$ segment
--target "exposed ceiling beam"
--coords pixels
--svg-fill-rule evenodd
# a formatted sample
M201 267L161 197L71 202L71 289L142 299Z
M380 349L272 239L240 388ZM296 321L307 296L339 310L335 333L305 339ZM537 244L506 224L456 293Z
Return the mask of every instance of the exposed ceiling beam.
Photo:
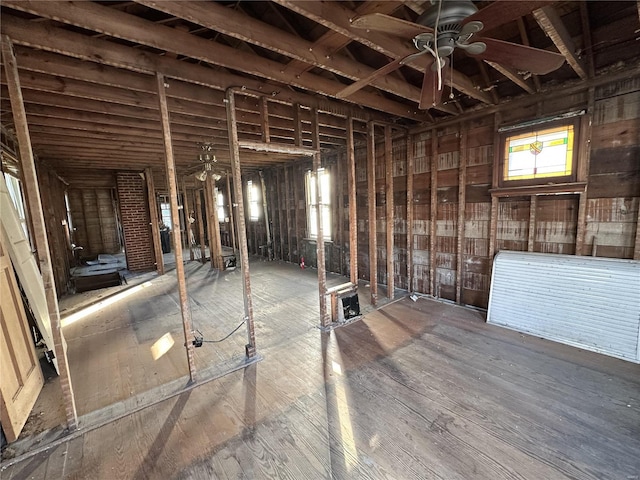
M551 6L547 6L534 11L533 15L536 20L544 32L549 36L560 52L566 59L568 63L578 75L583 80L587 78L586 70L583 59L579 57L574 43L562 20L555 9Z
M487 61L486 63L502 74L510 80L530 94L535 93L535 91L517 72L510 68L494 62Z
M176 54L282 83L286 85L291 84L303 89L329 96L334 96L343 88L343 84L306 72L292 82L282 72L283 65L269 59L240 51L231 47L196 36L91 2L39 2L28 0L5 0L3 5L108 35ZM365 92L360 92L348 100L375 110L381 110L396 116L413 119L418 118L423 120L422 114L403 105Z
M358 13L350 9L341 2L320 2L297 0L274 0L275 2L311 19L323 25L394 59L401 58L416 51L409 43L392 36L366 30L353 28L350 21L357 17ZM454 69L452 78L446 78L445 82L454 88L471 97L488 104L492 103L491 97L474 84L472 80ZM425 68L410 64L408 65L424 73Z
M525 46L531 46L524 21L522 17L521 17L516 20L518 27L520 33L521 41ZM541 87L540 78L536 75L532 73L532 76L535 88L536 91L540 91Z
M342 50L353 40L333 30L329 30L314 42L312 48L315 50L322 49L330 56L342 51L344 55L353 60L353 57L348 50ZM371 13L381 13L390 14L400 6L400 2L390 1L367 1L357 6L355 10L359 16ZM310 64L292 59L285 68L285 72L290 75L299 75L307 71L311 68ZM269 2L271 6L274 3Z
M580 13L583 36L584 50L586 53L588 74L590 79L595 76L595 69L591 31L588 9L588 5L586 0L580 0ZM640 0L638 5L640 6Z
M341 54L337 54L328 48L306 40L237 11L213 2L205 3L192 1L170 2L154 0L136 0L138 3L235 38L264 48L356 81L373 73L375 69L353 61ZM379 79L372 83L377 88L418 103L420 95L420 89L393 77L388 76ZM294 75L289 74L285 79L293 85L300 74Z

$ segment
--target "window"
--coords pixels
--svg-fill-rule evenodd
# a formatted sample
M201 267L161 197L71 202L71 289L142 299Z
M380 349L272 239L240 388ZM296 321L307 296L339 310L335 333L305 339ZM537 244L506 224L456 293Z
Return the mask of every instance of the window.
M30 240L27 224L23 200L21 187L19 179L6 173L5 177L9 193L14 205L26 238Z
M249 205L249 217L250 221L258 221L260 217L260 205L259 203L260 199L257 186L250 179L247 183L247 194Z
M562 120L534 127L522 128L504 133L502 139L502 155L499 178L501 186L534 185L541 185L553 183L575 182L577 158L575 144L577 121L569 122Z
M160 198L160 202L161 220L165 228L172 229L171 209L168 197L161 194ZM162 229L162 224L161 227Z
M318 173L319 177L320 193L319 197L320 209L322 215L323 237L325 241L331 240L331 216L330 203L331 199L330 192L330 179L329 172L324 169L319 169ZM314 172L310 171L306 175L306 182L308 225L309 238L317 238L318 234L317 224L318 206L316 202L316 181Z
M219 223L223 223L228 221L226 217L226 215L224 203L224 195L217 188L215 189L216 193L216 197L217 209L218 219Z

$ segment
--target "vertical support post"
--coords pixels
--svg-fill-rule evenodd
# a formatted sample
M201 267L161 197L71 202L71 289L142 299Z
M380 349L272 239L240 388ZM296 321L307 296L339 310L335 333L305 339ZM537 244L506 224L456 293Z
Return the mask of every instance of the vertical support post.
M283 175L280 174L279 168L275 173L277 185L276 192L277 190L277 201L273 203L277 206L278 215L279 231L280 243L279 241L280 253L280 259L284 261L284 216L282 206L282 191L281 182ZM283 171L287 168L283 166ZM285 188L286 191L286 185Z
M162 275L165 273L164 266L163 253L161 244L159 224L158 217L159 219L154 183L153 172L151 168L145 168L145 177L147 189L148 202L150 215L150 226L152 233L152 238L156 262L156 266L158 275Z
M457 236L457 251L456 274L456 303L462 304L462 293L464 254L465 222L466 197L467 159L467 141L468 137L467 132L469 126L465 123L461 123L460 130L459 146L460 150L459 156L458 201Z
M232 242L232 247L235 255L237 250L237 246L235 230L235 220L234 220L236 216L234 212L234 203L232 198L232 194L229 177L229 173L226 176L226 183L228 204L230 225L230 230Z
M530 210L528 230L528 235L527 252L534 252L535 238L536 219L537 211L537 202L538 198L535 194L530 197Z
M169 114L165 89L164 75L158 72L156 76L157 80L157 89L165 152L166 170L169 189L173 239L176 264L176 273L181 310L186 352L191 382L195 381L196 370L191 339L192 329L190 312L185 279L180 228L177 199L178 193L169 118Z
M348 191L349 203L348 207L349 223L349 241L350 263L350 280L352 284L357 285L358 279L358 254L357 231L357 209L356 186L355 151L354 142L353 119L349 116L347 119L347 152L348 174Z
M385 183L386 237L386 251L387 289L387 295L389 299L393 299L395 287L394 276L395 265L394 258L394 189L392 146L391 127L386 125L384 129L384 134L385 148L384 152L385 162L385 174L386 178Z
M202 264L206 263L205 233L204 227L205 221L204 223L205 213L202 208L201 191L196 189L196 197L195 201L196 209L196 216L198 224L198 228L201 260Z
M44 288L54 345L48 346L55 352L63 399L66 423L69 430L75 430L78 425L75 401L68 363L66 344L61 327L59 308L51 257L44 218L44 214L30 138L26 113L21 88L16 59L11 39L6 35L2 35L2 54L10 100L19 148L21 166L25 189L27 195L29 199L30 215Z
M249 268L249 261L244 203L243 197L241 175L237 122L235 107L235 97L232 89L228 89L226 93L226 104L229 135L231 166L233 178L234 192L234 197L237 202L237 221L241 268L243 279L243 293L245 318L247 325L247 334L248 342L245 348L247 358L255 357L256 353L255 331Z
M579 136L580 142L578 152L579 156L577 180L587 182L579 197L575 253L577 255L586 255L585 240L587 221L588 195L588 180L590 164L592 120L595 103L595 90L592 86L588 91L588 102L587 113L583 116L581 120Z
M369 253L371 305L377 305L377 235L375 177L375 128L374 123L370 121L367 125L367 183L369 230Z
M272 260L274 253L274 245L271 232L269 216L267 198L267 193L262 170L260 170L259 173L261 188L261 193L266 235L267 253L268 260Z
M288 172L289 169L285 166L284 168L285 188L285 198L286 214L287 236L288 261L291 262L292 260L292 253L291 230L291 216L290 193L289 191L290 187L290 182Z
M186 184L186 179L184 176L182 183L183 189L183 211L185 222L185 228L186 238L189 249L190 256L190 260L193 261L194 259L194 254L192 242L193 233L192 232L192 225L190 220L191 216L191 211L188 198L188 194Z
M431 164L430 168L431 172L430 199L430 259L429 263L430 277L430 284L429 291L432 296L437 296L436 285L436 252L437 244L436 240L437 228L437 182L438 160L438 141L437 130L433 128L431 135Z
M413 279L414 275L413 260L413 235L414 213L414 173L415 169L414 162L414 151L413 136L407 133L407 221L406 227L407 241L407 271L408 291L413 293Z
M313 148L317 150L313 157L313 168L315 175L316 188L315 188L317 211L316 219L317 223L317 265L318 273L319 303L321 326L325 327L329 325L330 319L327 313L326 296L326 277L325 256L323 212L324 200L321 188L320 174L322 169L322 162L320 150L318 111L314 108L312 111L312 134Z

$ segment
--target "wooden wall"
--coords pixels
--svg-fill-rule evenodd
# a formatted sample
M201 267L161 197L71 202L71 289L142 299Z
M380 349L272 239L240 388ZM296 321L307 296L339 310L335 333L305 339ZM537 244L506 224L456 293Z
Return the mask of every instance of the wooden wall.
M55 172L45 166L38 166L38 179L45 223L52 263L57 295L61 296L69 291L70 279L70 261L72 256L70 240L67 222L67 215L64 195L67 186Z
M495 197L493 210L491 191L497 127L555 115L568 111L589 108L589 91L584 91L504 112L501 116L489 115L437 128L429 127L411 132L414 151L413 232L407 232L407 138L395 138L392 145L394 200L394 219L386 219L384 151L382 130L376 129L376 221L378 265L377 282L386 284L386 228L394 228L394 279L397 287L484 308L488 302L493 244L495 251L510 250L566 254L576 254L576 244L583 240L583 254L620 258L640 258L636 237L640 196L640 79L634 78L596 88L593 93L591 139L582 146L580 154L588 166L584 238L579 238L580 194ZM304 171L309 168L308 161L270 170L265 174L275 241L275 257L288 260L288 250L304 252L307 263L315 264L315 243L305 245L306 225ZM327 244L327 269L348 275L348 206L345 151L339 150L323 155L323 163L332 173L333 240ZM359 279L369 279L369 233L366 147L361 143L355 148ZM406 237L410 233L414 264L407 266ZM284 181L284 168L289 172L289 184ZM289 191L289 200L283 199L284 191ZM409 271L414 281L408 286ZM263 231L254 227L254 235ZM495 237L491 232L492 223L495 227Z

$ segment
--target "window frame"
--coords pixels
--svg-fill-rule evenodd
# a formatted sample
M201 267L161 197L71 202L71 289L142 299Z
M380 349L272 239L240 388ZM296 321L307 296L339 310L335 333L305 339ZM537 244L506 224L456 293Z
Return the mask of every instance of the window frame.
M331 177L330 172L327 168L322 168L317 171L321 175L326 176L326 183L319 182L320 186L326 185L327 191L318 192L319 209L312 194L311 183L316 181L316 172L312 170L308 170L305 175L305 190L306 206L307 228L308 238L317 241L318 237L317 233L317 217L312 216L312 210L315 210L317 216L319 211L323 213L323 219L328 220L323 223L323 240L326 242L332 242L331 205ZM313 217L316 221L312 221Z
M574 183L578 181L579 166L580 132L581 116L575 116L571 118L565 118L507 130L499 133L499 159L495 164L494 178L497 183L493 188L531 187L560 184ZM512 137L524 134L544 131L563 126L573 126L573 141L572 152L571 173L567 175L562 175L550 176L539 178L515 179L510 180L506 178L505 166L507 161L507 151L506 153L507 140Z
M261 202L260 193L258 188L258 184L252 180L248 180L246 183L246 192L248 208L248 217L250 222L259 222L261 215Z

